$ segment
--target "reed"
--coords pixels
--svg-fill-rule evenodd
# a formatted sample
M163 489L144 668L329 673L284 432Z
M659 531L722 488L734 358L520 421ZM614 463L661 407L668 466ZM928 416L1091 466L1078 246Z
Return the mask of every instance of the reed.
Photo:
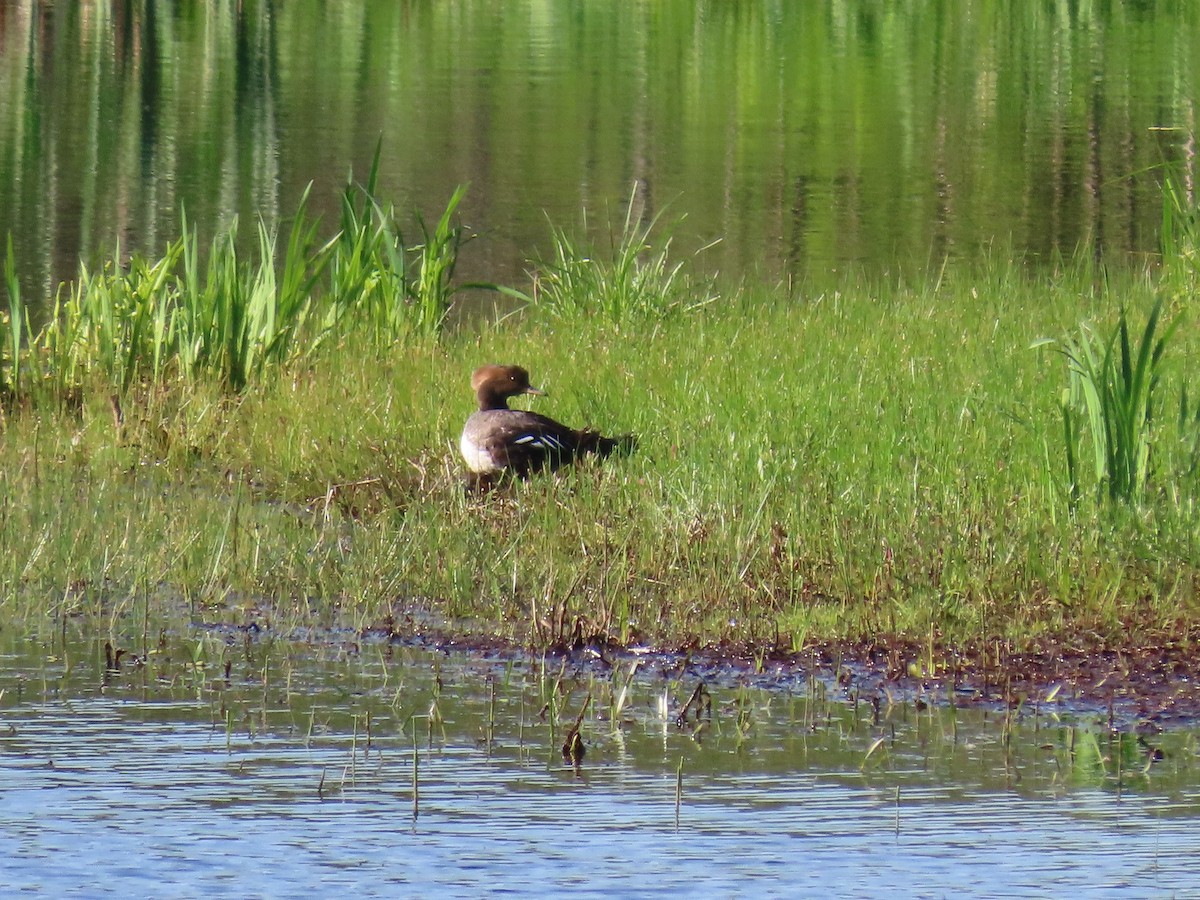
M1200 286L1200 211L1192 201L1181 173L1167 169L1163 186L1162 219L1159 234L1162 263L1160 279L1162 291L1173 300L1183 301L1194 296Z
M1072 505L1079 503L1078 447L1082 440L1080 418L1087 423L1098 489L1112 501L1136 503L1142 500L1151 471L1151 453L1154 442L1155 402L1163 374L1164 353L1179 320L1158 331L1163 302L1161 297L1154 302L1138 343L1131 342L1127 309L1122 305L1117 327L1107 339L1098 340L1090 325L1081 325L1077 335L1064 341L1061 351L1068 363L1069 383L1061 401L1069 489ZM1186 428L1186 394L1182 394L1180 426Z
M469 288L521 293L487 283L457 284L453 277L464 234L454 218L465 189L456 190L433 229L417 216L423 240L406 248L390 207L384 208L374 196L378 154L366 186L346 185L340 231L323 243L307 210L309 191L302 194L281 249L279 229L260 220L250 249L243 252L236 219L201 254L199 237L183 216L179 237L169 242L157 260L136 254L125 264L119 246L110 260L94 270L82 265L76 281L58 289L44 328L30 334L10 250L5 271L11 310L0 319L0 385L10 406L19 400L79 403L80 392L88 388L125 395L136 386L163 386L178 378L187 382L216 381L235 393L314 354L321 347L359 333L380 347L404 338L435 339L444 328L456 292Z
M683 779L684 757L681 755L676 771L675 798L675 817L674 822L675 830L679 831L683 794Z
M21 368L23 348L27 326L27 316L22 302L19 282L16 275L12 237L8 235L4 272L9 301L8 311L0 310L0 417L2 417L5 405L22 393L22 375Z

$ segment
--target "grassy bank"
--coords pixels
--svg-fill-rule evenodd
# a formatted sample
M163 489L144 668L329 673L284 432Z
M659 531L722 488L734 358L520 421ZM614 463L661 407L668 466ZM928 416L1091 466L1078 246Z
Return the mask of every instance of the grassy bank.
M67 391L42 385L9 398L0 455L0 617L10 623L42 623L78 615L114 633L182 626L188 619L295 626L424 628L427 613L455 628L544 647L579 633L666 646L729 641L796 650L820 641L896 635L943 647L1001 637L1019 648L1046 637L1102 639L1117 646L1187 634L1200 620L1196 587L1200 549L1194 408L1183 390L1200 338L1188 320L1170 336L1160 360L1144 489L1127 502L1111 499L1102 472L1090 469L1090 430L1076 418L1073 485L1063 430L1069 341L1086 319L1101 345L1127 307L1135 344L1156 296L1168 295L1164 315L1174 321L1183 305L1160 273L1098 275L1085 265L1030 272L1008 261L945 273L923 285L847 282L836 290L717 289L662 266L663 303L605 304L599 295L626 276L605 268L588 288L566 264L586 265L592 254L569 247L540 270L538 303L498 324L462 329L388 328L362 320L304 341L315 312L294 330L305 352L290 352L239 383L178 364L79 370ZM520 362L550 394L533 407L568 422L641 436L635 456L477 495L465 490L456 438L471 407L469 371L489 361ZM556 283L598 292L595 303L555 303ZM627 251L661 264L638 235Z

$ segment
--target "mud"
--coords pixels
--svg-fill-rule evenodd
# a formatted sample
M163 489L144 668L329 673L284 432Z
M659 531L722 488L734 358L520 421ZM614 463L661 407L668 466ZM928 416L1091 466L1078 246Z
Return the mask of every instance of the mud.
M422 626L410 618L401 624L390 620L358 634L362 640L381 640L494 657L547 657L560 664L601 671L638 662L640 671L670 678L697 678L716 684L743 684L788 690L808 690L816 680L852 701L864 700L876 705L901 703L976 706L1032 715L1059 713L1105 718L1110 729L1148 732L1200 723L1200 628L1127 646L1115 646L1096 635L1034 641L1019 649L1000 639L951 647L897 637L880 637L870 641L818 643L797 653L771 647L728 644L709 646L671 647L622 646L603 635L587 637L578 629L569 640L537 650L497 638Z

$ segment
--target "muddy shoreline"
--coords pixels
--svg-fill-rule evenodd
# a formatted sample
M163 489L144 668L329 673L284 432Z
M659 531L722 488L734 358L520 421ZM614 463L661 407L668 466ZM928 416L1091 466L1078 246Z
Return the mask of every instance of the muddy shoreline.
M386 622L358 633L360 639L493 657L549 658L575 667L601 671L637 662L641 671L677 678L696 678L717 684L744 684L789 690L809 689L815 679L838 691L847 700L891 705L900 703L972 706L1035 715L1062 713L1103 719L1111 729L1148 732L1195 725L1200 719L1200 630L1117 648L1096 635L1037 641L1018 651L1001 639L956 647L944 647L901 637L883 637L861 642L819 642L799 652L734 644L681 647L624 646L603 635L584 637L578 632L571 640L536 649L489 635L418 626L412 619L402 622Z

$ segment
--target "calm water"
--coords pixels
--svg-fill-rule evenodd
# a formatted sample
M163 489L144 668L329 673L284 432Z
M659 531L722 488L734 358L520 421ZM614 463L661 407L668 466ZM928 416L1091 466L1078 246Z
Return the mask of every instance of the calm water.
M1197 732L1115 736L1086 716L1023 716L1006 731L994 714L886 704L879 720L802 679L767 690L711 682L705 712L676 721L699 679L646 661L631 679L628 662L609 672L594 664L491 660L366 644L314 644L196 633L155 647L145 666L107 675L100 644L6 638L0 646L0 888L53 895L290 896L344 892L358 895L519 893L769 895L900 896L1193 896L1200 891L1200 746ZM587 751L578 769L564 762L559 747L590 694L580 733ZM417 751L417 815L413 803L414 743ZM682 761L682 795L676 812L677 773Z
M288 215L308 182L332 229L337 193L350 170L364 177L377 141L383 146L382 195L436 217L458 183L470 183L463 219L481 236L467 251L462 274L524 285L528 259L547 249L549 221L569 227L584 214L597 234L633 195L637 214L682 222L674 244L681 255L719 239L702 257L707 268L809 279L852 265L876 272L1011 249L1035 260L1085 244L1112 261L1139 257L1156 249L1164 163L1174 167L1188 192L1194 182L1200 6L1178 2L835 0L730 3L725 0L367 0L352 3L264 0L81 0L69 3L10 0L0 5L0 234L13 233L21 278L31 297L44 296L85 257L111 253L114 245L157 251L178 228L181 208L208 234L231 219Z

